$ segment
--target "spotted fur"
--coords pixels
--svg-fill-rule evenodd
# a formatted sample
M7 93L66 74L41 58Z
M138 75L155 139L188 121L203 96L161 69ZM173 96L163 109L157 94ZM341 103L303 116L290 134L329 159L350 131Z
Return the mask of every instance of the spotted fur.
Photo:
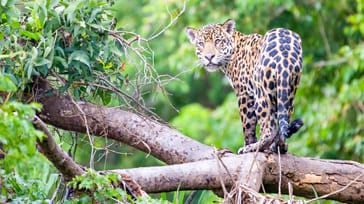
M239 153L249 152L257 150L262 151L268 150L277 151L277 147L280 147L281 152L287 152L287 147L285 140L298 130L303 124L301 120L297 119L290 123L290 118L293 111L294 103L294 98L300 78L302 70L302 55L301 40L299 35L287 29L281 28L276 28L269 31L264 35L256 34L244 34L235 30L235 22L232 20L228 20L222 24L209 24L199 29L187 28L186 33L189 39L195 46L197 56L207 71L211 72L220 69L230 80L237 96L245 139L245 146L239 150ZM257 143L256 132L256 125L258 121L260 128L260 139Z

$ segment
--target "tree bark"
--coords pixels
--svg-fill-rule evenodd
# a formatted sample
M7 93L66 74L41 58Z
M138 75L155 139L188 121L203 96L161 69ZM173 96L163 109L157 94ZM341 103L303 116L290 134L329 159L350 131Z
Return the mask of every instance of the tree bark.
M220 189L222 184L226 186L229 189L234 186L237 180L242 177L248 178L244 180L250 180L253 184L257 183L257 185L253 185L253 188L258 186L257 191L259 191L261 183L257 178L250 174L249 170L252 165L254 170L263 170L264 163L267 159L267 155L261 154L259 153L256 158L254 154L237 155L218 159L212 159L201 161L166 166L154 167L143 167L139 168L105 171L121 174L126 174L130 175L132 179L139 183L146 192L155 193L175 190L178 185L180 190L188 190L207 189L211 190ZM222 165L225 165L225 169Z
M39 81L37 89L42 90L36 97L36 101L41 103L43 106L42 110L38 115L43 121L61 129L79 132L86 133L86 123L91 134L109 138L121 142L152 155L160 160L169 164L173 164L189 162L213 158L213 154L214 148L200 143L186 136L164 124L159 123L145 116L135 114L115 108L104 107L81 101L75 101L68 96L49 95L50 88L46 81ZM87 122L83 121L85 116Z
M204 189L208 189L212 190L221 188L221 179L227 188L235 187L238 178L249 176L249 168L254 165L252 169L260 169L264 171L263 176L263 183L265 191L269 193L277 193L279 176L278 155L274 154L269 155L259 152L255 158L255 153L246 154L221 158L227 169L221 169L219 166L219 161L215 159L182 164L172 165L160 167L147 167L131 169L113 170L108 172L129 174L146 192L160 192L176 190L176 186L181 190ZM294 195L301 196L308 198L315 198L315 190L319 197L343 188L351 182L350 186L344 190L328 197L330 199L348 203L360 203L364 201L364 165L355 162L351 162L334 160L327 160L299 157L289 154L281 155L281 161L282 193L288 194L288 183L292 183ZM250 174L250 178L245 180L250 183L258 178Z
M329 196L328 198L344 202L359 203L364 201L364 165L355 162L315 159L295 156L288 154L282 155L279 162L277 155L269 155L261 153L253 153L236 156L230 153L224 154L219 163L220 154L212 147L200 143L185 136L167 125L155 121L149 118L115 108L104 107L81 101L75 101L67 96L45 94L50 87L44 82L39 82L38 89L40 94L36 96L37 101L43 104L43 109L38 115L43 121L54 126L67 130L86 133L88 127L91 134L109 138L119 141L148 153L168 164L180 164L171 166L142 168L123 170L114 170L115 172L126 173L139 183L145 192L156 192L187 189L219 189L223 184L229 187L243 183L257 190L262 182L266 193L277 193L279 183L283 194L288 192L288 183L292 184L295 196L314 197L314 191L319 195L325 195L340 189L350 184L345 190ZM247 175L252 177L246 180ZM256 180L252 183L250 179ZM351 182L356 178L355 182Z

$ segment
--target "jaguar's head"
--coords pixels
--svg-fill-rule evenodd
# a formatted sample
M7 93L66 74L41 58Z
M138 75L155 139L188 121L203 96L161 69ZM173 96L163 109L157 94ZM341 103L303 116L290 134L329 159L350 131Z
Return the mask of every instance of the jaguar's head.
M225 23L221 24L210 24L203 27L199 29L189 28L191 27L186 28L186 33L191 43L195 45L196 50L196 54L200 61L203 65L207 71L211 72L215 71L220 67L228 63L234 51L234 47L233 34L235 31L235 22L229 18Z

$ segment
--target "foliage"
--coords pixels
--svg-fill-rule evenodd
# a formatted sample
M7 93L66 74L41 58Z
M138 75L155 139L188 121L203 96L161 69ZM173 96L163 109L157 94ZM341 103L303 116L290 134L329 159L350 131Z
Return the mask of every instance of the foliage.
M46 170L40 171L38 169L37 175L27 175L33 178L25 179L14 172L10 173L3 172L5 171L0 169L1 173L0 180L2 184L2 193L0 196L0 202L5 203L49 203L48 195L52 194L54 190L53 187L59 178L58 174L50 174L49 169L46 168ZM43 175L43 178L37 179L35 178L40 175L38 174ZM39 160L39 161L32 159L32 162L45 162ZM30 172L26 172L30 174Z
M88 169L87 173L83 175L75 177L72 181L67 184L75 190L82 190L83 193L86 189L87 194L85 193L79 195L71 201L67 201L66 203L73 203L78 202L87 203L91 202L93 203L97 202L108 203L114 203L118 202L123 203L161 203L161 201L155 200L147 196L135 199L134 199L124 191L119 188L115 188L115 186L119 186L122 181L120 175L116 174L108 174L102 175L91 169Z
M12 12L12 15L5 13L2 18L0 27L2 31L0 47L1 53L5 53L1 56L2 62L3 72L8 74L16 85L20 87L20 91L24 90L29 81L31 81L33 76L41 76L46 77L51 75L57 78L65 79L58 83L60 87L60 91L65 91L72 87L73 94L78 98L85 94L89 95L95 92L96 96L102 96L106 103L110 101L110 97L105 97L105 92L98 91L98 93L93 86L87 86L95 82L105 80L100 84L104 84L109 80L116 86L121 86L123 83L123 76L119 68L122 62L123 52L122 46L109 36L108 32L113 27L112 9L110 4L105 1L88 1L84 0L76 1L61 1L55 0L49 1L44 0L40 1L34 1L24 2L22 12ZM5 4L4 10L8 9L11 11L10 7L15 7L12 3ZM85 86L77 85L84 84Z
M11 94L16 91L16 86L7 75L0 73L0 91L8 91L8 96L0 106L0 134L1 152L5 157L0 160L0 179L1 187L0 202L7 202L9 201L16 202L45 201L50 190L55 181L55 176L47 177L49 174L49 165L45 159L37 152L35 143L37 139L41 140L44 134L34 128L31 121L35 114L35 111L40 110L40 105L36 103L25 104L15 101L9 101Z
M304 120L306 124L305 128L297 138L297 142L292 143L293 148L299 150L300 155L308 155L317 156L325 158L344 159L350 159L360 161L364 161L364 130L363 125L364 111L363 106L364 96L362 91L364 87L364 55L363 48L364 44L361 40L357 40L355 36L363 36L364 33L357 33L356 24L351 20L362 13L362 1L357 1L357 12L347 16L343 20L350 23L340 29L345 40L339 48L330 54L326 62L321 67L320 63L308 63L309 66L313 66L312 70L304 74L297 96L297 106L296 111ZM302 143L305 148L302 150Z
M96 83L103 85L109 83L121 87L124 79L120 67L123 59L125 48L116 40L108 35L113 26L112 9L111 4L105 1L67 1L49 0L20 2L9 0L11 1L1 1L0 36L0 91L6 95L6 99L1 101L0 118L0 141L5 155L5 159L0 160L1 168L5 170L1 178L5 184L2 189L1 199L6 201L25 202L46 201L50 190L55 190L55 179L47 180L53 170L49 164L36 150L36 140L42 138L43 133L34 129L31 121L37 111L41 108L39 104L34 103L26 104L22 103L24 92L29 92L31 83L35 76L40 76L59 80L52 85L59 88L59 92L70 92L77 98L87 96L101 99L102 104L111 102L111 92L98 90L91 84ZM47 190L38 186L48 186ZM116 192L107 192L112 196ZM62 199L62 195L58 195L58 199Z
M80 196L81 202L109 202L113 203L117 200L121 201L124 200L131 200L130 196L127 195L125 191L124 191L119 188L113 188L113 186L117 185L121 179L119 175L115 174L111 174L101 175L96 172L96 171L89 169L87 173L81 176L75 177L69 184L73 189L78 190L86 190L91 196Z
M35 146L36 139L42 139L43 133L35 129L30 121L34 116L36 110L40 110L40 105L35 103L25 104L15 101L7 101L12 92L16 91L16 87L9 77L1 73L0 74L0 79L2 79L0 85L0 91L8 91L8 97L2 103L0 106L0 141L2 145L2 151L4 151L5 159L0 161L0 162L4 167L7 172L13 171L15 167L20 167L21 162L25 162L35 156L37 152Z
M9 171L13 170L14 166L19 165L18 162L27 160L36 155L36 151L35 146L36 139L42 139L43 133L37 130L35 130L30 121L34 116L35 110L40 108L39 104L34 103L27 105L17 102L6 102L1 105L0 124L0 137L2 145L6 155L4 161L2 161L6 170Z

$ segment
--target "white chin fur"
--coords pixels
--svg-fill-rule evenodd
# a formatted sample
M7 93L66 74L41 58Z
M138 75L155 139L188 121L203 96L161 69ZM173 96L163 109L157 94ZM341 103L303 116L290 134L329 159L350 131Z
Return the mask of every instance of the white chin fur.
M219 68L219 66L215 65L206 65L203 67L207 70L205 71L212 72L217 71Z

